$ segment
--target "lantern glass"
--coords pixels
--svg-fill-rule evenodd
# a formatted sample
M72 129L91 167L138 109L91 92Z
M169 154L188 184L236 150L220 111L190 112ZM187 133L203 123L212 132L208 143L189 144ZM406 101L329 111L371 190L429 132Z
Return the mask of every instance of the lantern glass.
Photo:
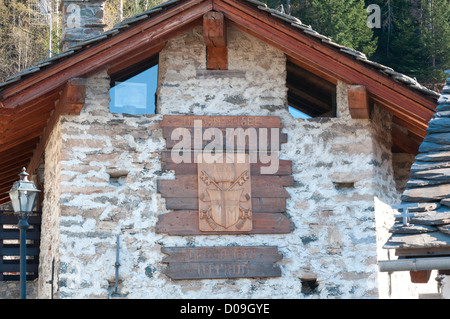
M13 208L14 212L20 212L20 206L19 195L19 191L16 189L11 189L11 190L9 193L9 194Z
M35 186L33 182L27 180L28 174L24 171L18 175L22 178L20 180L15 182L9 193L10 198L12 203L13 209L15 213L29 213L33 210L37 195L38 192L40 192Z

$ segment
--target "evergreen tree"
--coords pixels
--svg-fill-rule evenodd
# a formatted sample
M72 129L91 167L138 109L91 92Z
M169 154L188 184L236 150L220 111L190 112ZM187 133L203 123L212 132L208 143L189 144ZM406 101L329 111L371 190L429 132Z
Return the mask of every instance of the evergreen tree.
M375 52L377 45L377 40L373 38L373 33L372 29L368 28L366 23L368 14L363 0L314 0L305 7L306 15L300 18L306 23L311 25L313 29L331 38L336 42L342 45L361 51L370 57Z
M428 81L435 82L443 79L444 75L443 70L450 67L450 0L422 0L421 6L423 19L422 17L419 27L420 33L420 37L424 47L425 57L424 74Z

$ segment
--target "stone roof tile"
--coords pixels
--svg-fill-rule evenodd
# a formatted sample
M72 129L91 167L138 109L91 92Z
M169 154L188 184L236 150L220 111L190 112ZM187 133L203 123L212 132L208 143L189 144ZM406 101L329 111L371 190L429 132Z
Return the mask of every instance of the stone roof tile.
M401 212L413 203L423 207L434 207L433 210L415 213L408 207L408 213L412 213L407 224L397 222L391 229L391 236L383 248L390 249L406 249L443 247L450 246L450 118L450 94L445 93L450 91L450 76L446 82L442 95L439 99L435 114L430 121L426 136L411 168L411 177L402 196L402 205L406 206L397 210ZM431 232L426 232L423 227L428 228ZM445 72L450 74L450 70Z

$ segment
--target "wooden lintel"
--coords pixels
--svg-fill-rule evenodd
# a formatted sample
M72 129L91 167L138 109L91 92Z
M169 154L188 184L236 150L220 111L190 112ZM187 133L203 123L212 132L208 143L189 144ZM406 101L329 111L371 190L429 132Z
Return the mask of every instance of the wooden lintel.
M367 91L365 86L361 85L348 85L348 101L349 111L353 119L370 119L369 103Z
M207 69L214 70L228 70L227 30L223 14L219 12L210 11L203 16L203 32L207 53Z
M68 81L65 87L62 95L60 99L61 114L68 115L79 115L83 107L85 102L86 92L86 79L82 78L73 78Z

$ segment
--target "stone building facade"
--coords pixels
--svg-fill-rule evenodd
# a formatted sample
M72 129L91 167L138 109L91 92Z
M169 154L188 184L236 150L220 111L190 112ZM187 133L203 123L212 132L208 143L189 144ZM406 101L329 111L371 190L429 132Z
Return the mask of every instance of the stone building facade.
M305 119L294 118L288 110L287 59L283 51L233 26L227 26L228 70L223 72L206 69L206 51L202 26L197 26L170 38L159 53L158 64L157 115L135 115L114 113L109 110L111 80L106 67L87 75L85 103L79 115L62 115L53 128L45 148L42 166L45 192L43 206L39 277L36 283L36 298L51 298L51 263L55 262L54 298L218 298L385 298L397 295L396 288L387 287L401 275L379 274L376 261L387 257L380 247L386 240L392 218L389 206L399 201L413 156L392 151L392 114L375 103L368 119L355 119L351 116L347 82L336 81L336 116ZM174 172L161 168L161 154L166 146L160 123L164 116L173 114L188 115L236 115L279 116L284 125L282 132L287 134L289 141L281 146L280 159L292 161L293 186L286 188L290 196L284 213L296 226L290 234L177 236L156 233L159 215L168 213L165 202L157 190L157 180L175 179ZM278 264L283 274L278 278L183 280L173 280L164 274L162 247L265 246L276 245L283 258ZM417 297L419 291L412 285L408 295ZM116 272L117 247L119 252L118 278ZM431 283L427 291L435 292L436 286Z
M49 297L48 273L50 260L55 257L58 265L58 297L63 298L109 298L112 294L115 277L116 235L120 241L120 274L119 295L131 298L201 298L205 296L225 298L305 298L304 283L316 279L319 286L312 293L314 297L378 298L376 261L377 251L374 196L389 203L398 199L399 194L395 186L389 135L390 116L387 112L375 106L373 120L352 120L349 115L345 83L339 83L337 92L338 118L294 119L287 110L286 60L281 52L233 28L228 29L230 69L242 70L243 75L218 78L196 72L205 69L204 46L200 30L196 28L171 40L160 54L159 73L158 114L138 117L109 112L109 76L103 71L88 79L86 104L79 116L64 116L54 130L45 153L45 188L54 190L44 203L43 233L48 240L42 242L42 272L40 277L41 297ZM288 133L289 143L283 147L279 158L293 160L294 187L287 189L291 196L286 212L295 224L295 231L288 235L270 235L177 237L155 234L155 226L159 215L167 212L164 202L156 190L156 180L173 178L173 171L161 171L160 158L164 143L159 123L164 114L224 115L278 114L285 125L283 132ZM282 278L261 280L212 280L172 282L163 272L161 246L222 246L236 245L278 245L283 256Z

